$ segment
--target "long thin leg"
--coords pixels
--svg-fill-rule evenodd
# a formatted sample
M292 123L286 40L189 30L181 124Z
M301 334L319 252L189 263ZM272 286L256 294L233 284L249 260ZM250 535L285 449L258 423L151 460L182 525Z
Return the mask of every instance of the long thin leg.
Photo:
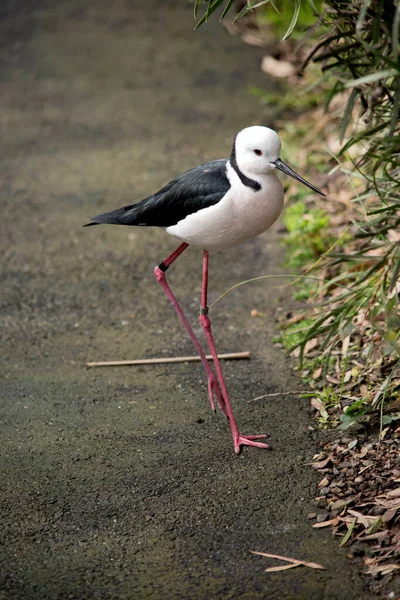
M208 384L208 393L212 408L215 412L214 394L215 394L220 408L224 415L227 416L225 404L223 396L219 387L217 379L207 360L199 341L196 337L190 324L174 295L168 285L165 272L169 267L183 252L188 246L187 242L182 244L153 270L157 280L160 284L173 305L177 313L184 325L199 355L207 376Z
M225 382L215 346L211 330L211 323L208 314L207 296L208 288L208 251L203 250L203 273L202 300L200 312L200 321L203 327L206 337L213 359L219 383L224 399L225 405L231 428L234 444L235 453L239 453L241 445L245 445L256 446L262 448L270 448L267 444L253 440L269 437L265 435L260 435L244 436L240 434L238 429L231 405Z

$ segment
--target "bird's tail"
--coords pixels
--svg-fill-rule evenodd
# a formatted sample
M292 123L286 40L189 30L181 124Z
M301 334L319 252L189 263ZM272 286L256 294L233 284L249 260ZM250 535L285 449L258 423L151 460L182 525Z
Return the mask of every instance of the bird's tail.
M132 214L134 206L135 205L131 205L92 217L90 222L82 226L84 227L102 224L106 224L129 225L136 224Z

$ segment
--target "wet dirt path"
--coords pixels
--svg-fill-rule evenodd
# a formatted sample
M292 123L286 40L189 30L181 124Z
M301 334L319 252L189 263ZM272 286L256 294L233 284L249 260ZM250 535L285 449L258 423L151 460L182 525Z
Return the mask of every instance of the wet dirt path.
M1 600L92 599L286 599L323 600L368 598L330 534L314 532L308 519L317 476L306 464L316 450L308 428L307 403L288 395L249 405L246 400L265 393L297 389L298 384L286 359L272 344L275 307L285 302L283 292L270 284L250 284L231 293L211 312L219 351L251 350L252 361L224 365L239 425L245 433L270 432L273 450L266 452L248 448L237 458L225 420L210 411L203 372L198 364L87 371L84 362L194 353L166 299L154 280L151 269L177 244L163 232L118 228L80 229L88 216L140 199L175 175L202 161L227 155L235 131L260 121L258 101L248 93L249 86L267 85L258 68L260 51L244 46L214 23L193 34L192 9L185 1L132 3L122 1L18 2L2 2L1 37L1 260L2 346L1 381L1 503L0 596ZM211 256L210 301L232 284L255 275L278 272L281 253L275 235L269 234L227 252ZM170 283L195 320L200 298L201 255L190 248L171 271ZM297 569L279 574L264 574L265 560L248 553L253 549L318 561L329 568L324 572ZM265 320L249 317L253 307L268 314Z

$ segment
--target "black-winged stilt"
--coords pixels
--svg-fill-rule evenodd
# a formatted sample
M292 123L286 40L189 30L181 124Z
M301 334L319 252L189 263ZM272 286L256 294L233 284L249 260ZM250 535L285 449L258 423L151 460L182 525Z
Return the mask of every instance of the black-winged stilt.
M170 182L159 191L135 204L96 216L86 226L102 224L161 227L182 241L179 247L155 268L154 273L177 312L190 336L203 364L208 379L208 392L211 405L215 411L214 393L222 413L229 419L235 452L239 452L241 445L247 445L268 448L268 444L256 440L267 438L265 434L245 436L240 433L236 423L212 336L207 301L209 251L230 248L269 229L279 216L283 207L283 189L275 171L280 170L301 182L319 194L324 194L297 174L280 159L281 142L275 131L263 126L253 126L242 130L235 137L230 158L213 161L193 168ZM203 275L200 319L213 359L216 375L210 366L190 324L166 281L166 271L190 244L203 249Z

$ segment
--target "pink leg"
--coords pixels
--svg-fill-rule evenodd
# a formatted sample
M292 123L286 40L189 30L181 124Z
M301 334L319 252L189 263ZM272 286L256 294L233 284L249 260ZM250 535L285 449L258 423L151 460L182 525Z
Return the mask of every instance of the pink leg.
M168 285L165 273L169 267L182 253L188 247L188 243L182 243L176 250L154 269L154 273L158 282L160 283L171 302L184 325L199 355L207 376L208 384L208 393L212 408L215 412L214 394L215 394L220 408L224 415L227 416L224 400L215 375L207 360L200 344L194 333L190 324L174 295Z
M253 440L269 437L265 435L260 435L244 436L240 434L236 423L230 401L216 349L214 343L211 330L211 323L208 314L207 296L208 284L208 251L203 250L203 275L202 298L200 313L200 321L203 327L213 359L219 383L224 399L225 405L231 428L234 444L234 449L237 454L240 450L240 446L245 445L256 446L262 448L270 448L267 444Z

